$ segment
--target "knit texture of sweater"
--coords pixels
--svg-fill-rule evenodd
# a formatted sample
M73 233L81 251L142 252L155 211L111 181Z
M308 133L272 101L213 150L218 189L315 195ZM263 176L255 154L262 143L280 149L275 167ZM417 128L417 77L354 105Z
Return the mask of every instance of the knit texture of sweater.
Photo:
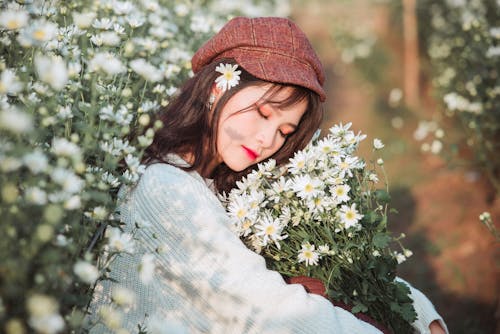
M348 312L331 304L327 299L317 295L307 293L301 285L285 283L279 273L266 269L264 258L248 249L232 231L230 220L217 197L198 173L186 171L168 164L157 163L147 167L136 186L121 190L119 197L119 212L124 231L132 234L135 240L135 248L132 254L122 253L113 259L109 267L111 280L101 281L97 286L90 309L89 322L95 322L112 303L112 296L118 286L131 290L136 295L133 303L123 308L115 308L120 322L116 321L115 328L109 328L113 322L108 319L107 324L98 323L91 328L91 333L115 333L124 328L128 333L139 333L139 325L149 333L304 333L369 334L381 333L376 328L358 319ZM429 300L419 291L410 287L419 319L413 324L417 333L427 333L430 322L437 319L445 326ZM145 281L138 269L145 254L154 260L155 269L150 279Z

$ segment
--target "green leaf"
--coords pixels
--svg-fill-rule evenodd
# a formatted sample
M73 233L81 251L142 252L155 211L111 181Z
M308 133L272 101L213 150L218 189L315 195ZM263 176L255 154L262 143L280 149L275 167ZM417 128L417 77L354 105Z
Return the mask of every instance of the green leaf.
M384 233L378 233L374 235L373 240L373 244L378 248L385 248L391 240L392 239L388 234Z
M379 189L374 192L375 194L376 199L381 203L389 203L391 199L391 198L388 192L384 190L380 189Z
M368 307L366 306L362 303L357 303L352 309L351 311L353 314L361 312L365 312L368 311Z

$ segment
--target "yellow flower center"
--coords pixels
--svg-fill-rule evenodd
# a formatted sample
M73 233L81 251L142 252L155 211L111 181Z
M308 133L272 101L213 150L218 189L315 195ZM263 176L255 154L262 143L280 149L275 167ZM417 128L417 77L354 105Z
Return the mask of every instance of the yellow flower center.
M311 184L307 184L304 189L306 193L307 192L308 193L313 191L314 189L314 188Z
M45 39L46 35L46 32L44 30L38 29L40 30L36 30L33 34L33 37L37 40L41 41Z
M233 79L233 73L231 72L225 72L224 76L227 81L228 79L228 81Z
M313 253L314 252L307 250L303 252L304 257L308 259L312 259L313 257Z
M350 165L345 162L342 162L340 165L341 169L347 169L349 166Z
M244 209L239 209L237 212L237 217L241 219L242 218L246 215L246 210Z
M270 235L274 234L276 230L274 226L270 225L266 227L265 230L266 235Z
M297 167L299 168L303 168L305 166L305 162L304 161L300 161L297 163Z
M343 188L337 188L336 193L339 197L340 196L344 194L345 193Z
M248 220L246 220L243 224L243 229L245 229L245 230L249 228L250 228L251 224L252 223Z
M7 26L8 29L12 30L16 29L20 27L20 25L18 21L14 19L8 21L6 26Z
M356 217L355 216L355 215L353 211L347 211L346 214L346 218L350 220Z

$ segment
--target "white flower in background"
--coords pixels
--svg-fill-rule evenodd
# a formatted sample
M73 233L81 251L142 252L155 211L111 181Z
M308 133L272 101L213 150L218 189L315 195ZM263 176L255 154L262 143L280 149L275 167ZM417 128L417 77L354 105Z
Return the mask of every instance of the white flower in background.
M133 71L134 71L140 75L145 79L152 82L156 82L161 80L163 76L160 70L145 60L141 58L140 59L136 59L132 60L129 64Z
M134 304L135 300L135 293L131 290L121 286L114 286L112 290L112 298L115 303L120 306L130 306Z
M141 174L144 172L145 168L145 166L141 164L140 165L140 160L136 157L130 154L129 154L125 157L125 161L128 167L130 172L134 173Z
M91 26L92 23L96 16L96 12L86 12L82 13L74 12L72 14L74 24L80 29L85 29Z
M92 35L92 38L91 36L90 40L94 45L98 46L102 46L103 44L103 42L100 34L96 35Z
M388 101L390 106L393 107L397 107L400 103L403 97L403 91L399 88L394 88L390 90Z
M93 284L99 277L99 272L97 268L93 265L91 263L84 261L80 260L75 263L73 267L73 269L74 273L78 276L81 281L88 284Z
M65 63L61 57L57 56L47 57L39 54L35 56L34 62L38 76L42 81L50 85L53 89L57 90L61 90L66 84L69 78L68 70Z
M120 44L121 40L117 33L113 31L105 31L107 32L102 32L102 33L98 35L98 37L100 40L102 44L109 46L115 46L119 44Z
M345 229L352 227L357 225L359 220L364 216L357 211L356 207L356 203L354 203L350 206L346 205L342 205L342 206L339 210L338 215L341 220L343 224Z
M51 22L47 22L43 20L38 20L31 23L31 24L21 31L18 37L18 41L21 45L25 47L29 47L33 45L41 45L45 43L50 41L56 37L58 30L58 26Z
M143 25L145 22L146 21L144 17L139 15L132 14L132 15L126 17L126 21L130 26L132 28L137 28Z
M10 107L10 108L0 111L0 128L11 132L16 134L20 134L28 132L33 129L33 120L30 114L20 110L15 107Z
M64 329L64 320L58 312L58 304L55 299L46 295L39 294L35 294L27 298L26 306L29 314L28 324L40 333L49 334L58 333Z
M200 13L197 13L191 17L191 20L190 29L195 32L207 33L211 31L211 27L213 26L213 21L210 16L204 15Z
M34 151L23 156L23 162L26 167L28 167L32 173L37 174L41 172L45 172L47 170L48 166L48 159L46 155L42 152L39 150L34 150Z
M23 89L23 85L19 80L16 75L14 71L10 69L6 69L1 73L0 80L0 95L3 94L11 94L13 95L19 92Z
M98 313L101 318L103 323L110 329L115 333L119 333L118 328L119 330L122 325L122 314L115 309L110 305L104 305L99 308L99 309Z
M281 247L279 242L287 237L286 235L281 235L283 227L278 219L274 219L269 215L264 215L257 223L255 226L256 231L256 236L260 237L261 239L262 246L266 246L269 242L273 241L279 250Z
M112 8L114 12L118 15L126 15L136 10L135 6L131 2L127 1L121 1L113 0L112 4Z
M239 83L241 71L236 69L238 69L238 65L224 64L220 63L216 68L215 71L222 74L216 78L215 82L218 88L224 91L228 90L235 86Z
M346 184L341 184L333 187L331 191L332 195L334 196L337 203L341 203L346 202L350 200L349 194L350 188L350 186Z
M77 195L74 195L69 198L70 199L65 200L63 207L67 210L75 210L80 208L82 204L81 201L81 197Z
M395 252L394 255L398 263L399 264L400 264L406 261L406 258L404 254Z
M135 242L130 234L123 232L118 228L112 227L108 227L106 233L108 240L108 245L111 251L123 252L130 253L130 254L134 253L135 247Z
M186 4L180 3L181 4L176 4L174 8L175 13L180 17L183 17L189 14L189 8Z
M489 29L489 32L491 36L495 39L500 39L500 27L493 27Z
M81 151L79 147L75 144L71 142L64 138L53 138L52 143L52 151L55 155L68 157L79 158L81 155Z
M95 29L106 30L110 30L113 26L113 20L109 18L102 18L94 21L93 21L92 25Z
M31 203L38 205L45 205L47 202L47 196L46 192L38 187L33 187L26 189L26 200Z
M27 25L29 18L29 16L27 12L23 10L3 10L0 14L0 26L1 26L9 30L15 30L23 27Z
M51 176L52 180L63 187L63 191L69 194L73 194L78 193L82 190L84 185L84 181L79 177L69 170L59 167L54 169L50 176Z
M311 178L308 174L304 174L306 175L299 176L295 179L292 188L297 194L301 198L305 199L309 199L313 198L317 196L321 196L323 192L323 183L320 179L316 178Z
M378 178L377 174L373 173L370 173L368 178L369 178L370 181L374 183L378 183L379 182L379 178Z
M154 256L153 254L146 254L141 257L141 262L138 269L139 273L139 277L142 283L147 284L152 280L155 269Z
M315 246L308 243L304 244L302 244L301 249L299 252L298 257L298 262L300 263L304 261L306 266L313 265L317 265L319 260L319 253L315 250Z
M441 152L443 145L441 141L436 139L431 143L430 149L431 153L435 154L439 154Z
M408 249L404 249L403 253L406 258L408 258L412 256L413 254L413 252L412 251Z
M70 104L65 106L59 106L57 110L57 117L63 120L65 120L73 118L73 115Z
M5 172L10 172L18 170L22 165L22 161L19 159L14 157L6 156L0 153L0 169Z
M109 75L114 75L125 72L126 68L119 59L110 53L106 52L102 52L94 55L94 57L90 60L89 65L89 71L92 72L100 71L105 73Z
M376 138L373 141L373 145L374 149L378 150L383 148L384 146L383 142L380 139Z

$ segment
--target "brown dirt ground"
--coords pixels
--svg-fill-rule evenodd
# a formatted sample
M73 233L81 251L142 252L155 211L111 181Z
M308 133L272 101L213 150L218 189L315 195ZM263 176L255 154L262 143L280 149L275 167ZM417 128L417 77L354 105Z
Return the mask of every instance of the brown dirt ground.
M424 100L424 107L410 115L401 114L405 122L403 128L396 130L390 126L390 117L376 111L374 105L377 100L376 90L357 75L352 67L342 64L330 34L331 23L340 18L366 24L380 34L391 34L387 11L380 7L370 9L367 1L328 1L322 0L301 1L295 0L292 17L313 41L327 72L326 86L328 97L325 129L337 122L353 122L353 128L369 135L366 147L374 137L382 138L386 145L383 155L391 189L392 205L400 212L391 217L392 229L395 233L403 232L407 234L404 244L414 251L414 256L401 266L399 274L424 292L433 302L446 321L451 333L480 334L500 333L500 292L499 285L500 263L499 259L500 245L479 221L478 215L484 211L490 211L498 229L500 227L500 198L496 198L486 179L476 171L458 167L452 168L441 157L422 153L419 148L420 144L411 137L419 119L428 119L432 114L428 109L435 109L432 101ZM395 77L395 88L401 80L401 51L396 37L389 35L386 39L393 49L393 66L388 75ZM369 146L362 153L369 152Z

